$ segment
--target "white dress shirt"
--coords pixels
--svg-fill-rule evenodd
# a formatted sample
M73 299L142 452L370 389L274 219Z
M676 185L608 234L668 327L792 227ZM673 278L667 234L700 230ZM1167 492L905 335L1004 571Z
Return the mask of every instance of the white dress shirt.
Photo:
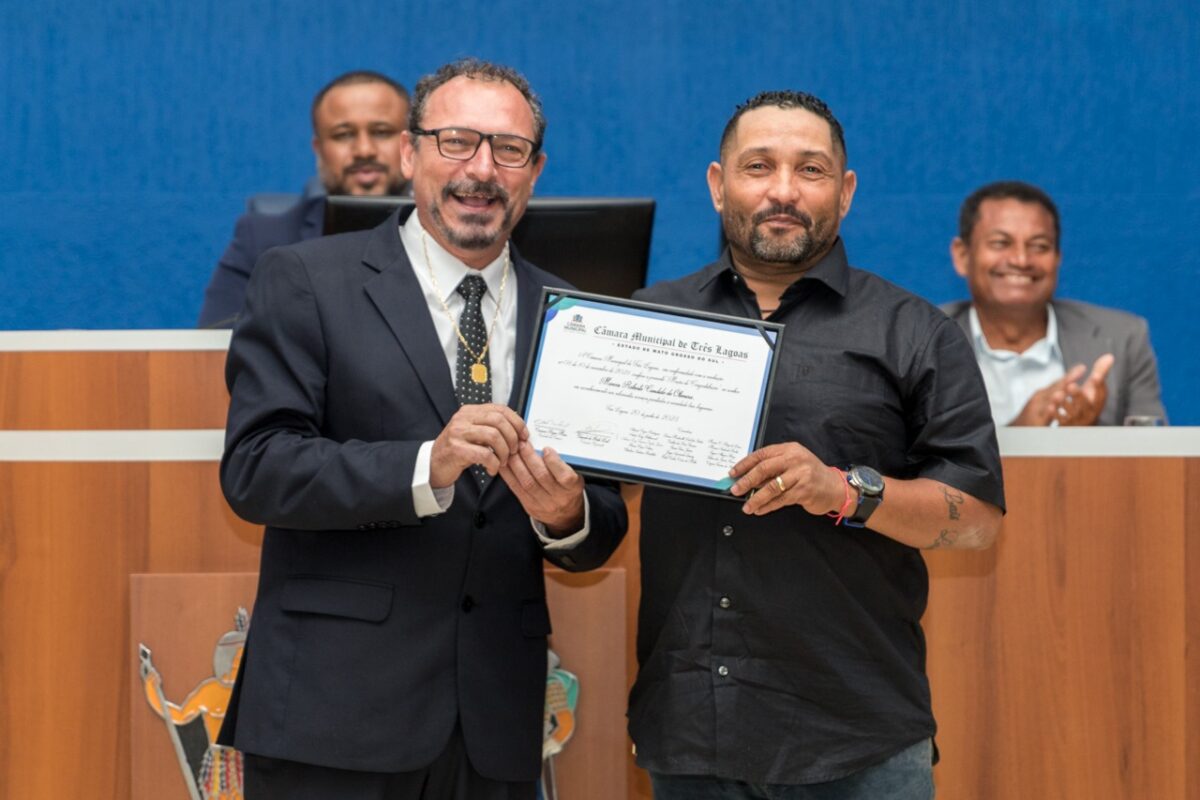
M514 381L517 319L517 274L509 260L508 247L493 261L480 270L468 267L447 251L424 229L415 209L400 227L400 238L429 308L438 338L446 358L449 378L454 382L459 340L456 326L466 301L456 288L467 275L478 275L484 279L488 289L481 300L481 313L490 335L487 351L492 388L492 402L503 405L508 402ZM430 484L430 461L433 441L426 441L420 448L414 469L412 489L417 516L430 516L444 512L453 502L454 486L435 490ZM589 529L589 508L584 494L584 527L566 538L554 539L547 536L542 523L531 519L536 535L551 549L569 549L585 538Z
M1065 375L1063 356L1058 340L1057 322L1053 306L1049 304L1046 335L1021 353L1008 350L991 348L986 341L976 310L973 306L969 309L969 322L972 342L985 384L995 424L999 427L1010 424L1020 413L1034 393Z

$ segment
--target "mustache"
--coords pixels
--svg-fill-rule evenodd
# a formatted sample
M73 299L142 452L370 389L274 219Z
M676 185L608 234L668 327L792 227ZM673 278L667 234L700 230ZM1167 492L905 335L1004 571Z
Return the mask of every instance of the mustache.
M453 194L464 195L474 195L491 199L499 199L503 205L507 206L509 202L509 194L502 186L493 181L462 180L449 182L442 190L443 199L449 199Z
M381 162L373 159L363 159L355 161L345 169L345 174L349 174L360 171L367 170L373 170L380 171L385 173L389 172L388 167Z
M790 217L798 221L807 228L811 228L813 224L812 216L792 205L784 205L776 204L762 211L755 213L751 219L752 225L756 226L771 217L784 216Z

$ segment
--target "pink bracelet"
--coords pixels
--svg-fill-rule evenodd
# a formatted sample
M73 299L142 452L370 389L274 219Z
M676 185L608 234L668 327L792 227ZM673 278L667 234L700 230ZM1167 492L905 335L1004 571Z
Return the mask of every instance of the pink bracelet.
M845 473L833 466L827 467L836 473L841 479L843 483L845 492L845 498L843 504L838 512L829 512L825 515L835 519L834 525L840 525L848 512L850 511L852 500L851 490Z

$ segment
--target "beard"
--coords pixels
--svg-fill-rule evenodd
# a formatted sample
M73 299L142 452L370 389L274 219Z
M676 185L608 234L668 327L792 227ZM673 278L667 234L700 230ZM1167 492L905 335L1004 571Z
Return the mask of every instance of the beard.
M827 219L815 218L794 206L775 205L749 216L731 212L722 217L726 236L731 245L753 256L756 260L767 263L802 264L827 251L836 237L836 232L830 232ZM762 226L767 219L778 216L791 217L803 226L805 230L785 236L771 236Z
M408 184L402 173L395 171L378 161L366 160L368 161L357 161L342 171L336 182L331 183L323 177L323 181L328 195L353 196L357 187L354 183L353 178L354 173L365 168L373 169L382 173L384 177L383 182L384 190L383 194L395 196L400 196L404 194Z
M509 193L497 183L490 181L485 182L464 180L449 183L441 190L441 200L448 201L456 194L462 195L471 194L498 200L504 213L495 228L487 227L494 222L494 215L486 213L460 213L461 224L457 229L450 226L446 221L437 202L432 203L430 214L434 224L451 245L466 250L481 250L492 246L503 237L507 237L512 227L513 210L509 202Z

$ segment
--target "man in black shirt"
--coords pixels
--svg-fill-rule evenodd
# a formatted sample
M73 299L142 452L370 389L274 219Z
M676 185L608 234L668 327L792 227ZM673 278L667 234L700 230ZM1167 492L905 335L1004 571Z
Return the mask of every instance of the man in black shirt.
M997 535L1004 506L1000 461L987 398L971 348L958 327L929 304L870 273L849 267L838 231L856 189L840 125L820 99L796 91L759 94L739 108L724 130L719 161L708 169L710 191L729 243L720 260L691 275L641 291L637 299L785 323L764 446L733 466L735 502L649 488L642 502L642 593L638 637L639 676L630 697L630 729L640 764L651 772L656 798L932 798L932 719L921 622L929 581L919 548L988 547Z

